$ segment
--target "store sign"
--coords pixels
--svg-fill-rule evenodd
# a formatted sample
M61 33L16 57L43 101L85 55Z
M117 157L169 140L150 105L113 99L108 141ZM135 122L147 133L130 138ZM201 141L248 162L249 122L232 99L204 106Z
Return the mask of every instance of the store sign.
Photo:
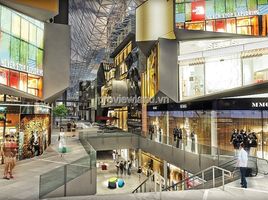
M205 20L205 1L201 1L197 2L192 2L191 5L191 17L192 21L201 21Z
M239 45L239 42L234 40L228 40L224 41L211 43L208 45L207 50L214 49L222 48L227 47L233 46L235 45Z
M268 102L252 102L252 108L268 108Z
M259 11L257 10L253 10L255 11L243 11L232 13L225 13L212 15L208 15L207 14L206 19L213 19L226 18L237 17L250 16L255 15L259 15Z
M1 59L0 61L0 65L3 67L16 70L19 71L29 73L34 75L43 76L43 70L35 68L31 68L28 66L13 62L14 61L10 61L5 59Z
M187 108L187 104L180 104L180 108L182 109L186 109Z

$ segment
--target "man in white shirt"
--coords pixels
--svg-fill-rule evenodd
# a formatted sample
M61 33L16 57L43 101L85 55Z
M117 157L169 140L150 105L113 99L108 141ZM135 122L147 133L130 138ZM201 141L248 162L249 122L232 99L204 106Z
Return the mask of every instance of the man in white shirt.
M246 188L247 188L246 173L248 162L248 154L244 149L244 145L242 142L240 145L240 150L238 154L238 167L240 167L241 179L241 187Z

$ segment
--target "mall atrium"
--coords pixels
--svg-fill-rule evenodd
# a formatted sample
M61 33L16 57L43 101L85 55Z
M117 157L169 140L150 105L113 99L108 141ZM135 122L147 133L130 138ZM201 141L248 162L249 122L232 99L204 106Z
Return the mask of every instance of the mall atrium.
M0 174L0 199L23 200L52 199L69 200L136 200L141 199L164 200L243 200L247 199L266 200L268 195L268 0L0 0Z

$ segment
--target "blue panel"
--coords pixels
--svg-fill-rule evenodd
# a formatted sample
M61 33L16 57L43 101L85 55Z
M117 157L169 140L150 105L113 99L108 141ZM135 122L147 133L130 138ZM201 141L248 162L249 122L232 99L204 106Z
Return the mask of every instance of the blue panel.
M268 5L259 5L258 8L259 15L261 15L268 14Z
M179 13L181 14L176 14L176 23L185 22L185 14L183 13Z

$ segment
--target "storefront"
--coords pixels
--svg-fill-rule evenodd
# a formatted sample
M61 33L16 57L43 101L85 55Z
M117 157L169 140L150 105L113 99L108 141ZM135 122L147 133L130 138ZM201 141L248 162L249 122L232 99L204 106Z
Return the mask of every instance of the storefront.
M2 103L0 106L0 142L2 147L4 140L3 138L7 135L13 135L17 144L18 148L18 152L17 159L21 160L22 159L30 158L36 156L41 155L51 142L51 121L50 117L51 107L41 104L29 105L31 104L22 104Z
M44 43L44 22L39 21L1 5L0 6L0 20L1 24L0 29L0 86L3 85L38 97L42 97L43 67Z
M143 173L148 176L149 175L150 175L154 172L156 172L162 176L164 176L164 165L163 163L164 161L157 157L153 155L142 151L141 154L141 165Z
M128 129L127 123L128 117L128 109L127 107L123 107L121 108L117 108L108 111L108 117L113 118L113 120L111 120L107 121L108 125L112 125L121 129L125 131L129 130Z
M267 24L268 4L267 0L205 0L193 1L195 2L180 0L176 0L175 9L175 17L176 27L181 29L198 30L210 31L219 32L224 32L237 34L254 35L259 35L266 36L268 33Z
M268 104L267 99L262 99L258 98L254 99L240 98L235 99L229 99L209 101L185 103L181 104L170 104L166 106L148 106L148 115L159 115L161 112L161 118L167 118L168 122L166 126L168 126L167 135L171 138L169 144L172 144L174 128L181 128L183 137L183 144L186 149L192 150L191 139L192 132L194 132L195 139L195 143L202 144L205 149L205 153L212 154L212 149L217 147L221 150L222 154L228 154L232 155L234 152L234 147L231 138L235 129L240 132L246 132L247 135L251 134L256 136L256 146L252 146L250 154L253 156L257 156L263 158L268 158L268 150L267 146L268 142ZM148 123L156 117L148 117ZM147 134L150 135L149 126L148 124ZM194 150L197 151L198 146L194 145Z
M261 48L259 46L267 43L266 39L259 41L249 39L244 41L244 44L231 45L227 40L227 47L220 47L225 43L221 42L210 44L216 46L216 48L211 47L211 49L200 51L197 57L187 53L179 56L179 76L180 96L180 100L183 100L219 92L223 92L232 89L246 87L255 84L259 84L268 81L268 68L267 64L268 58L268 48ZM189 60L188 55L192 57ZM234 39L233 43L236 43Z

